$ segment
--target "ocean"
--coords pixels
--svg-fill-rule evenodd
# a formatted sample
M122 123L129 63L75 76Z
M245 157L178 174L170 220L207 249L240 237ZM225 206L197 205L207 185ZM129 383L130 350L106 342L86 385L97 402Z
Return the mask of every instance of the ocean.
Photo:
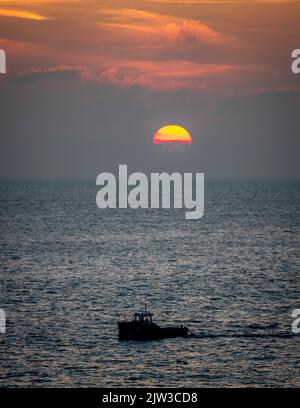
M6 313L6 334L0 334L0 385L10 387L147 387L158 386L181 387L253 387L300 387L300 336L292 333L292 311L300 306L299 252L300 182L295 180L207 180L205 186L205 213L201 220L186 220L182 209L112 209L100 210L95 203L97 188L94 180L1 180L0 185L0 235L1 285L0 306ZM118 340L117 320L125 314L129 319L132 313L144 308L145 303L159 324L185 324L194 333L194 337L141 342Z

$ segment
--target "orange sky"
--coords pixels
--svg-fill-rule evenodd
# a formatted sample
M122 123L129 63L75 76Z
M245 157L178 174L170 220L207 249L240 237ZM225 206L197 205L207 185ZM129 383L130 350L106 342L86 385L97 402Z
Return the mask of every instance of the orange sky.
M171 91L183 89L216 90L232 92L258 92L277 89L299 89L299 79L289 73L291 49L299 48L300 29L299 24L299 1L259 0L255 1L239 0L185 0L130 0L126 1L64 0L26 0L22 1L0 0L0 47L7 52L9 73L37 72L74 69L80 70L83 80L93 80L119 87L137 86L155 91Z

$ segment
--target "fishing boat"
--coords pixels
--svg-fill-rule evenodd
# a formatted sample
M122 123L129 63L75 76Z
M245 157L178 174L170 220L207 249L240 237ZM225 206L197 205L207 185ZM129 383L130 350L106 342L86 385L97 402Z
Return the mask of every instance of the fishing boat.
M119 337L120 340L140 340L144 341L149 340L153 340L167 338L183 337L188 335L189 331L188 328L182 325L179 327L161 327L153 321L153 314L146 310L145 311L137 312L133 314L131 321L118 321Z

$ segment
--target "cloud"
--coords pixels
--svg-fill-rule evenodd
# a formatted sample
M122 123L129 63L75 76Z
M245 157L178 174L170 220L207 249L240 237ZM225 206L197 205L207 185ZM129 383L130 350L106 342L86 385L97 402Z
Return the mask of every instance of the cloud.
M42 15L35 13L27 11L22 10L8 9L0 9L0 17L10 17L23 19L36 20L38 21L47 20L48 18Z
M63 79L78 78L82 77L83 78L88 76L85 74L86 70L84 67L64 66L56 66L58 67L53 67L45 69L32 69L29 71L23 72L18 74L17 77L26 81L40 80L47 79L54 79L58 78Z
M167 33L173 41L178 41L178 40L182 43L187 44L192 42L201 44L202 43L222 43L228 40L229 38L220 34L208 26L197 21L184 19L178 23L174 22L168 23L165 28Z
M102 28L111 31L113 41L120 40L126 38L129 40L137 42L142 41L148 43L157 43L168 46L176 45L178 47L179 43L186 46L193 44L209 43L213 44L220 43L230 40L228 36L223 35L207 25L195 20L188 19L141 10L133 9L111 9L107 8L99 10L99 14L103 17L103 21L99 24ZM135 37L139 32L143 37Z
M7 52L9 73L37 70L43 71L57 67L78 67L80 71L80 78L94 80L120 87L141 87L153 90L198 89L224 89L241 92L260 89L276 89L295 86L296 77L289 74L289 51L300 30L295 6L269 7L251 1L252 7L238 7L233 14L230 8L223 7L198 7L199 4L223 4L223 1L208 2L199 0L195 3L180 1L176 7L164 4L160 1L128 0L126 8L122 0L99 2L95 0L82 1L70 0L26 0L22 2L4 2L0 0L0 4L20 15L27 6L26 12L49 19L39 24L29 18L23 18L16 24L13 18L1 17L0 38L0 46ZM238 0L234 4L244 4Z
M118 56L109 53L102 57L100 64L104 69L99 78L101 82L105 82L124 87L139 86L155 90L172 90L196 87L200 89L206 88L205 81L226 74L230 71L237 69L229 64L212 64L193 61L200 49L204 52L206 47L225 47L232 43L232 38L227 35L223 35L207 25L195 20L141 10L125 8L119 9L104 8L97 10L102 21L97 24L105 41L106 47L110 50L118 49Z
M29 83L42 80L76 79L82 82L92 81L97 85L114 85L123 88L137 87L144 88L154 91L172 91L188 89L197 89L208 90L210 89L224 87L226 78L234 73L236 79L248 68L240 66L214 64L201 64L184 61L153 61L127 60L107 62L108 68L96 68L92 70L84 66L66 66L62 65L43 69L33 69L18 73L17 78L24 83Z
M112 68L109 68L100 75L99 81L103 83L111 83L122 87L139 86L158 91L161 90L174 91L180 89L203 89L216 88L224 85L224 80L234 73L237 75L245 69L244 67L239 67L231 65L222 64L206 64L194 63L186 61L131 61L127 60L120 63L115 62Z
M178 90L191 90L214 91L221 92L229 88L232 91L242 86L247 87L247 78L257 72L263 72L265 68L256 66L250 67L245 65L227 64L213 64L203 63L181 60L151 60L129 59L121 58L123 59L106 59L93 66L84 64L63 65L52 66L37 68L33 68L16 73L19 83L29 84L35 81L43 81L48 80L55 85L54 81L60 78L75 79L79 82L90 82L96 85L111 85L124 89L132 87L137 88L142 88L157 92L174 92Z

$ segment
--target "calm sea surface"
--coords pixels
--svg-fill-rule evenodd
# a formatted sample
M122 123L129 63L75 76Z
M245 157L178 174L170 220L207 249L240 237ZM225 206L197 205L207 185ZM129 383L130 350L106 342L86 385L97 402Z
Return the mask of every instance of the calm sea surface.
M182 210L100 210L95 205L96 187L93 181L0 181L0 246L1 284L0 307L7 312L7 333L0 336L0 386L9 386L220 386L300 386L300 336L291 333L292 311L300 306L299 252L300 182L293 181L206 181L205 214L201 220L185 220ZM116 322L119 316L143 308L145 302L160 324L186 324L197 336L187 339L168 339L150 342L119 342Z

